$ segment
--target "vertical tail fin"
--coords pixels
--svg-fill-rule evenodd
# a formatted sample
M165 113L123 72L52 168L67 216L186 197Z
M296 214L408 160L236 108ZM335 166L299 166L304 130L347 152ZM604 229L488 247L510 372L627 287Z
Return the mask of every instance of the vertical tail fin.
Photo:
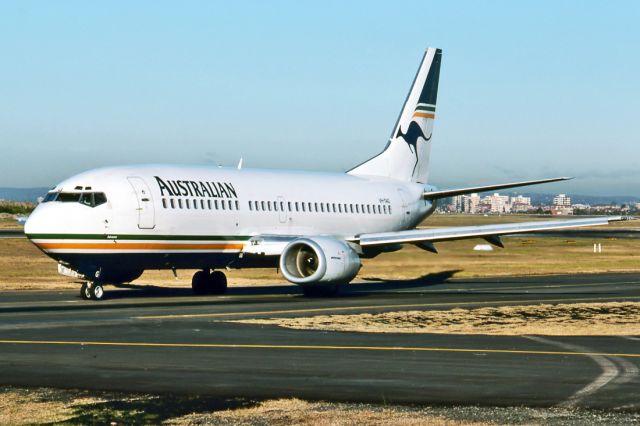
M348 171L349 174L358 175L383 176L412 182L426 183L428 178L430 150L435 114L440 67L442 53L441 49L429 48L426 51L402 110L394 128L389 141L384 151L375 157Z

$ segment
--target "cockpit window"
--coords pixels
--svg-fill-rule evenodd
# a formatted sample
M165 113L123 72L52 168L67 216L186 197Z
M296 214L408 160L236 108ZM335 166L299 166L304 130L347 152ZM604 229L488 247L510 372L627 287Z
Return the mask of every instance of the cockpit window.
M105 194L101 192L48 192L42 202L76 202L91 207L95 207L108 202Z
M60 192L56 201L63 202L79 202L82 195L81 193L67 193L61 192L61 194Z
M82 193L79 202L82 204L89 206L93 206L94 204L94 194L92 193Z
M44 198L42 202L44 203L48 202L55 201L59 193L57 192L48 192Z
M107 202L107 199L105 194L100 192L96 192L95 194L94 192L94 206L98 206Z

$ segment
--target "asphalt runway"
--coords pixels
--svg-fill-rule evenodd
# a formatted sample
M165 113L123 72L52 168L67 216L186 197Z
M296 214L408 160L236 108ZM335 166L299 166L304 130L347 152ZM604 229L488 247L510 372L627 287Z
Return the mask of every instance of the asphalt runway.
M296 286L231 287L228 295L193 297L189 290L131 286L125 289L107 288L107 301L82 301L76 291L8 292L0 294L0 385L8 385L207 395L219 397L273 398L292 397L316 400L389 403L511 405L613 408L637 411L640 407L640 336L606 337L514 337L479 335L386 334L292 330L271 326L231 323L226 320L408 310L433 310L538 303L640 301L640 274L611 274L465 280L448 280L454 270L409 281L369 282L352 285L341 296L332 298L304 298Z

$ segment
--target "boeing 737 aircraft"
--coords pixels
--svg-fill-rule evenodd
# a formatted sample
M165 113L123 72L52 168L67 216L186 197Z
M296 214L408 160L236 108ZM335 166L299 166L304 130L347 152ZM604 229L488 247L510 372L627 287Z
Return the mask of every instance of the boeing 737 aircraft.
M414 229L433 212L439 199L458 195L565 180L559 178L439 191L427 182L442 51L431 47L426 52L387 145L381 153L344 173L326 173L198 166L156 165L110 167L88 171L69 178L56 186L30 216L25 226L25 234L42 251L59 262L59 271L84 279L82 298L98 300L104 296L103 285L132 282L148 269L198 269L191 280L194 293L223 293L227 286L224 268L277 267L288 281L302 286L306 294L330 293L354 279L361 266L361 258L373 258L381 253L398 250L405 244L413 244L427 251L436 252L434 243L469 238L481 238L501 247L500 235L606 224L622 217L610 217L432 229Z

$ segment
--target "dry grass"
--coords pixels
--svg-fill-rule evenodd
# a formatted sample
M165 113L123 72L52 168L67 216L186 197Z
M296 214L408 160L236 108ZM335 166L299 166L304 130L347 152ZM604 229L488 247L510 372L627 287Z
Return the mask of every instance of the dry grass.
M427 409L404 409L393 407L356 406L352 404L318 403L307 402L299 399L280 399L267 401L254 407L222 411L205 414L193 414L168 421L167 424L180 426L209 424L240 425L304 425L327 426L338 425L343 426L372 425L389 425L412 426L424 425L445 426L474 425L478 426L495 424L496 423L451 420L432 413Z
M330 315L296 318L252 319L233 321L243 323L275 325L288 328L339 331L388 333L433 333L511 335L590 335L640 335L640 302L614 302L609 303L559 304L555 305L545 304L529 306L515 306L468 309L455 309L443 311L405 311L374 314Z
M22 229L24 225L22 225L17 222L17 217L22 215L15 215L4 213L0 213L0 229Z
M60 398L58 392L47 389L36 389L32 390L24 389L18 389L14 390L5 390L0 393L0 424L7 425L37 424L63 422L68 420L74 417L74 408L82 405L103 402L99 399L89 397L76 395L72 397Z

